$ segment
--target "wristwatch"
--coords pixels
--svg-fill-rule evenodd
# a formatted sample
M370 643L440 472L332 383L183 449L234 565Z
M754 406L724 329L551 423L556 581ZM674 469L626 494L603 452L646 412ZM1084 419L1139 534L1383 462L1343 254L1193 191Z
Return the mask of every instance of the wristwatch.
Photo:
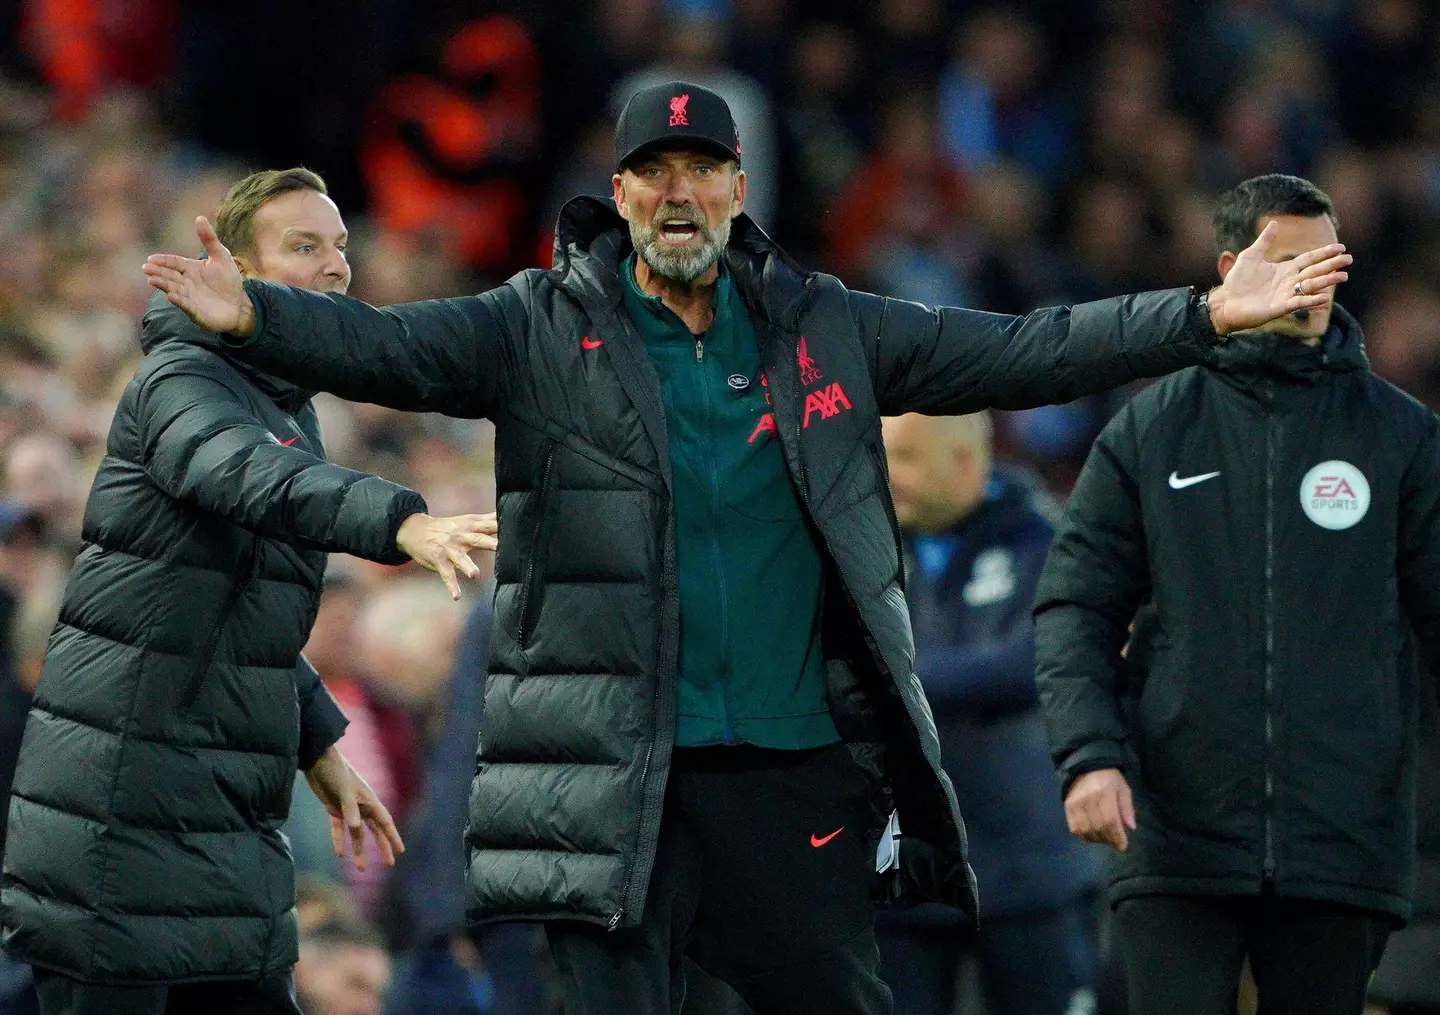
M1215 344L1225 344L1229 339L1229 335L1220 333L1214 330L1213 323L1210 316L1209 295L1212 290L1207 290L1199 293L1194 298L1196 310L1202 315L1205 325L1211 329L1215 336Z

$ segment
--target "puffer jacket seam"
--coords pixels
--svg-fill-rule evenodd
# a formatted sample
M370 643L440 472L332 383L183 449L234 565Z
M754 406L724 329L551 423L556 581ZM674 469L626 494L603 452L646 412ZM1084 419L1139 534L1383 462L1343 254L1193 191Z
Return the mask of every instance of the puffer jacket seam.
M129 727L135 713L144 674L147 653L143 645L148 642L159 622L159 611L153 611L142 638L141 659L137 671L130 701L125 714L125 728L118 733L119 740L110 790L107 796L104 830L101 837L108 837L110 825L114 820L116 797L119 791L124 762L126 742L130 735ZM103 861L101 881L95 910L97 914L108 910L107 899L114 874L114 851L108 840L102 850ZM91 931L91 967L98 965L100 940L97 923L93 920L88 924ZM166 570L166 586L173 586L175 579L174 570Z

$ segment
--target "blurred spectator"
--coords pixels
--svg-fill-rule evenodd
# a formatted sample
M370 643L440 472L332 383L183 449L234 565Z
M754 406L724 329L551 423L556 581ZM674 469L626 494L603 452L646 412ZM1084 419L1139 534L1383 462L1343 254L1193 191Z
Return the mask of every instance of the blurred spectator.
M507 15L490 15L466 24L445 42L435 74L407 74L386 84L372 101L361 162L374 212L383 225L462 258L470 267L500 280L529 261L524 242L532 198L530 169L539 146L539 57L525 24Z
M1047 43L1037 26L1012 10L988 9L973 16L956 39L954 61L940 78L940 117L943 147L958 169L971 170L988 167L999 157L1009 158L1052 187L1064 176L1073 157L1072 126L1058 96L1046 88Z
M774 221L778 183L778 132L771 98L762 84L723 61L726 25L714 17L696 15L672 17L664 33L659 61L622 79L611 92L611 122L632 94L642 89L671 80L682 79L715 91L727 101L739 131L743 166L747 174L746 212L763 227L769 229Z
M1370 999L1384 1004L1382 1011L1371 1015L1437 1015L1440 1011L1440 713L1433 693L1423 692L1419 753L1417 757L1418 855L1414 913L1409 925L1391 934L1384 956L1371 987Z
M540 940L535 924L499 924L466 930L464 906L464 825L483 706L484 680L490 630L492 587L480 589L458 644L448 681L442 725L428 752L422 792L405 829L407 851L398 861L392 885L388 935L399 950L390 1012L396 1015L422 1011L430 1015L539 1015L545 1001L539 959Z
M947 1015L955 1009L954 987L966 951L978 952L989 1012L995 1015L1062 1015L1094 1006L1098 855L1069 836L1058 796L1034 682L1034 634L1029 610L1053 531L1055 507L1028 476L992 464L991 420L983 413L940 420L913 414L883 421L896 513L905 537L907 588L916 646L916 669L934 711L945 765L965 815L972 865L986 892L986 916L979 935L967 935L954 910L923 905L902 913L886 913L879 924L883 975L895 995L895 1010L910 1015Z
M829 264L839 273L868 280L876 290L933 305L964 305L974 300L965 271L970 261L967 192L964 178L945 160L939 149L933 95L918 89L899 93L884 106L878 151L859 167L838 199L827 222Z
M777 211L776 230L788 237L787 248L800 259L820 254L828 214L865 153L860 118L853 111L850 100L859 82L860 49L853 29L835 22L818 22L802 28L790 60L792 88L781 108L786 170L780 179L781 201ZM612 128L606 124L607 139Z
M379 934L367 924L356 920L334 919L311 927L300 935L299 959L295 967L295 982L297 998L304 1015L381 1015L390 983L390 960Z

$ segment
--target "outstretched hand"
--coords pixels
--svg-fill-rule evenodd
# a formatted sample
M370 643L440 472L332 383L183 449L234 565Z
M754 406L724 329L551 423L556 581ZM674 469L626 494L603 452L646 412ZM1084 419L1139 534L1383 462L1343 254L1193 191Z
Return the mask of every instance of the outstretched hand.
M437 517L418 512L406 518L397 531L396 546L422 566L440 574L454 600L459 600L461 593L456 571L473 580L481 575L469 554L472 549L495 550L498 545L498 523L496 514L492 513Z
M1272 262L1267 260L1277 229L1274 221L1266 225L1254 243L1241 252L1220 286L1209 295L1211 321L1218 334L1254 329L1294 311L1324 306L1329 298L1328 290L1349 278L1344 269L1354 260L1340 243L1330 244L1307 252L1287 261Z
M255 309L243 287L243 278L229 250L222 244L208 219L202 216L196 219L196 232L208 256L202 260L170 254L151 254L142 267L150 285L164 293L170 302L185 312L197 325L214 332L248 337L255 328Z

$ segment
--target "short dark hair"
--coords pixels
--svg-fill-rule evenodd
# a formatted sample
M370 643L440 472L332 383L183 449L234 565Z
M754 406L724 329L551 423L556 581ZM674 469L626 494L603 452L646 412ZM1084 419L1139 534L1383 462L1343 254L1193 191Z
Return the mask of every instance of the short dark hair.
M265 170L251 174L232 186L220 203L216 214L215 227L218 238L232 252L253 253L253 217L257 210L271 199L292 191L309 190L328 196L328 189L322 177L308 168L293 167L285 170Z
M1284 174L1268 174L1246 180L1221 195L1213 212L1212 227L1217 255L1226 251L1238 253L1256 241L1258 219L1268 215L1291 215L1303 217L1317 217L1327 214L1338 230L1338 221L1331 198L1314 184L1302 178Z

